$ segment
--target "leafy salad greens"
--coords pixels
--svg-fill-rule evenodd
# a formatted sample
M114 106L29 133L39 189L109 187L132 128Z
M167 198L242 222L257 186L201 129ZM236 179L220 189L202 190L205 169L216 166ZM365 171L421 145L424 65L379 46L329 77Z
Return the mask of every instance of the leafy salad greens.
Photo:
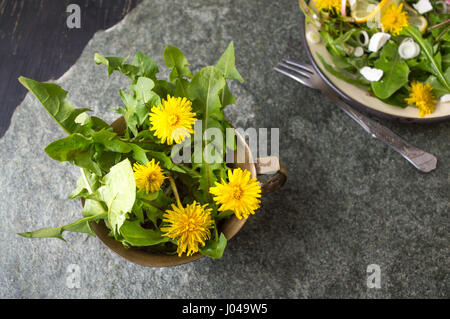
M450 97L450 11L445 1L423 0L314 0L309 5L303 0L299 0L299 5L305 16L306 22L315 26L315 31L310 31L307 35L307 40L316 43L323 41L331 57L332 64L328 63L319 53L318 57L326 70L335 76L349 83L365 87L368 92L384 102L396 106L404 108L409 105L419 108L419 116L423 117L434 112L439 99L443 102L448 102Z
M110 235L127 247L141 247L149 250L180 255L185 252L189 255L198 252L213 258L221 258L228 241L218 227L220 221L230 217L234 212L221 206L221 202L212 196L213 186L221 181L226 189L226 183L239 173L255 190L253 202L257 200L259 192L255 179L250 180L245 172L232 173L225 161L211 163L203 157L200 163L173 163L171 155L174 140L167 133L170 125L178 123L184 130L175 140L182 140L192 132L191 125L195 120L202 120L203 131L211 127L218 129L225 135L225 130L231 127L224 115L224 108L236 101L229 89L227 80L244 81L235 66L234 46L232 41L215 66L208 66L193 74L186 58L177 47L167 46L163 54L165 64L171 71L168 81L158 78L159 69L154 60L141 52L137 53L130 64L126 58L95 55L95 63L107 66L108 76L117 71L129 78L131 82L127 89L118 91L124 105L114 111L125 118L126 128L124 134L118 135L109 124L97 117L87 114L90 109L76 108L66 99L67 92L56 84L39 82L21 76L19 80L40 102L68 136L53 142L44 149L53 160L72 163L80 167L81 174L74 191L70 194L69 199L84 199L81 219L65 226L41 229L19 234L24 237L35 238L52 237L62 239L65 231L85 233L95 235L89 224L103 220L110 231ZM202 152L211 141L205 137L202 142ZM182 226L197 233L191 233L175 228ZM166 135L167 140L159 138L157 134ZM225 153L218 150L224 160ZM260 205L253 205L251 209L255 209ZM235 145L226 145L234 149ZM190 141L192 148L195 142Z

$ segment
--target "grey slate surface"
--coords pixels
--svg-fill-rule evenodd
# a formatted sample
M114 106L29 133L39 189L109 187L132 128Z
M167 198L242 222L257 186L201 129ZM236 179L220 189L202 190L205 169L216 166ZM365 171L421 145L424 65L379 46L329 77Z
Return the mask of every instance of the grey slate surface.
M145 1L112 30L97 33L85 49L79 61L57 82L70 92L69 97L76 107L90 106L96 115L111 121L117 116L108 110L121 104L117 91L127 83L119 74L107 79L105 69L94 64L93 54L132 56L139 50L146 52L162 66L162 51L167 44L179 47L188 58L194 70L215 62L232 39L235 45L238 67L246 82L230 86L237 97L237 104L228 109L227 114L234 125L244 127L280 127L280 155L289 172L289 180L282 190L264 197L262 207L229 244L223 258L217 261L204 258L193 263L170 268L145 268L130 263L113 254L95 238L80 234L66 234L67 243L55 239L29 240L14 234L48 226L58 226L77 219L81 214L79 202L66 199L78 176L77 168L58 163L45 155L44 146L65 135L32 96L28 95L15 112L10 128L0 142L0 298L9 298L348 298L449 297L449 189L450 123L418 126L383 122L413 144L435 154L439 160L437 170L429 174L420 174L399 155L381 143L372 139L356 124L322 95L270 70L283 56L306 61L300 37L300 13L295 0L207 1L162 1ZM368 264L378 264L381 268L381 289L369 289L366 285ZM81 288L69 289L66 284L70 263L80 266Z

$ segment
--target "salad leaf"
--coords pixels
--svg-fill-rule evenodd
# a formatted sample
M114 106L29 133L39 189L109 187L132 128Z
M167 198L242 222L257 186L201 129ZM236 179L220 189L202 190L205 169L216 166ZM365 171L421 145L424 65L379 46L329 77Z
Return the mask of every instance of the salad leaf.
M339 78L349 83L356 85L362 85L367 86L369 82L365 81L367 80L359 79L354 77L350 77L350 75L344 75L344 73L338 71L325 61L325 59L318 53L316 53L319 59L323 65L326 70L338 78Z
M430 72L438 79L441 84L446 90L450 92L450 82L444 75L442 71L440 63L437 61L437 57L435 56L433 48L431 44L423 38L420 32L417 27L413 26L409 26L404 28L402 32L405 35L413 37L416 42L418 43L421 48L421 54L422 52L428 61L430 70Z
M403 86L408 83L408 78L410 70L406 62L399 56L397 45L393 42L388 42L383 48L379 58L375 60L374 65L377 69L381 69L384 73L382 79L376 82L371 82L372 89L376 96L381 99L387 99L399 89Z

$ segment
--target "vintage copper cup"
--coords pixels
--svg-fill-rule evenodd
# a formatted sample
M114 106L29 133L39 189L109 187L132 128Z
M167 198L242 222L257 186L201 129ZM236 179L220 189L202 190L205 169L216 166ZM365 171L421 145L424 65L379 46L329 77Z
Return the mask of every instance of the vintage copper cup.
M171 255L160 253L150 252L134 247L126 248L112 237L109 236L110 231L105 224L103 220L99 222L91 222L91 228L102 242L115 253L129 261L142 266L162 267L179 265L194 261L204 256L199 253L189 256L183 255L179 258L178 255ZM254 161L249 148L242 136L236 131L237 143L245 147L245 162L240 164L236 164L236 166L251 172L251 175L254 179L259 174L276 171L274 175L266 181L261 183L262 193L269 193L281 187L287 181L287 173L283 166L279 161L277 157L270 157L258 159ZM237 234L243 226L247 220L243 219L240 220L234 215L223 221L219 226L219 232L223 232L228 241ZM123 117L121 117L111 124L116 133L120 135L123 134L126 128L126 123Z

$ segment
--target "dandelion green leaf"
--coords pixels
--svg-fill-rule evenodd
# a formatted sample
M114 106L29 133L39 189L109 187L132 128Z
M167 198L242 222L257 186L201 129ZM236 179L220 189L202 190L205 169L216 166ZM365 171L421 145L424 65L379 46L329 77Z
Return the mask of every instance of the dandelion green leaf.
M217 69L222 72L222 73L226 79L232 79L236 80L240 82L241 82L245 81L239 73L235 66L235 53L233 41L231 41L229 45L225 51L219 59L216 65Z
M167 46L164 51L163 54L164 61L167 67L172 70L169 77L170 81L175 81L178 77L179 79L186 78L192 78L193 76L191 70L187 66L189 65L188 61L180 49L172 46Z
M170 238L162 236L161 230L146 229L141 226L141 222L138 220L132 221L126 220L120 228L120 233L123 237L123 239L127 244L138 247L155 245L160 243L167 242Z
M383 70L383 76L381 80L376 82L371 82L371 86L376 96L381 99L386 99L396 92L399 89L403 86L408 83L408 78L410 70L406 62L400 56L398 52L398 48L396 44L392 42L390 42L384 46L378 59L374 63L375 68Z
M103 185L98 190L101 197L108 207L108 220L114 233L118 231L126 219L126 214L132 211L136 196L136 186L132 168L129 160L125 159L111 168L109 173L103 178Z
M67 92L58 85L51 83L43 83L24 77L19 77L19 82L35 96L48 112L63 129L68 134L74 133L80 125L74 121L81 114L90 110L86 108L76 109L73 106L66 98Z
M200 252L204 255L210 257L214 259L218 259L222 257L227 244L227 240L224 234L222 232L219 237L219 238L212 240L207 241L205 245L205 246L200 248Z

